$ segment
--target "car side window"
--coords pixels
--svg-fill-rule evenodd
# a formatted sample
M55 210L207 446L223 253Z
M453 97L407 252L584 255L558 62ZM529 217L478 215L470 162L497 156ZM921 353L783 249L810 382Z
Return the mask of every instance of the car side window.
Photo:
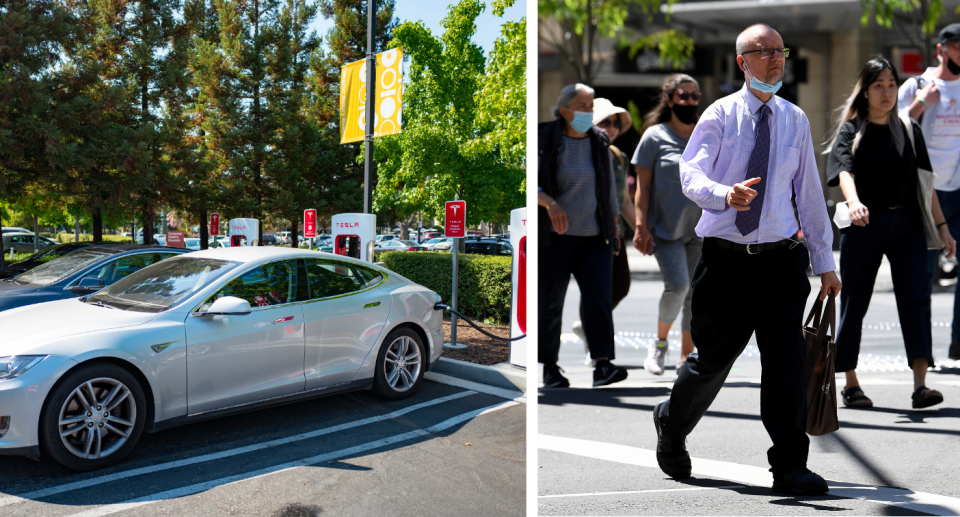
M512 251L505 244L499 243L497 246L497 250L499 255L512 256Z
M219 290L200 310L206 310L212 302L222 297L231 296L243 299L249 302L252 307L265 307L301 301L297 295L297 260L288 260L269 263L251 270L232 280Z
M143 268L152 264L156 255L151 253L127 255L111 261L85 274L84 277L95 277L100 279L104 286L108 286Z
M309 289L311 299L318 299L350 293L362 289L367 280L357 277L352 267L335 261L315 259L305 259Z
M365 289L376 285L382 281L383 277L381 273L377 271L359 266L355 266L356 271L364 281L362 288Z

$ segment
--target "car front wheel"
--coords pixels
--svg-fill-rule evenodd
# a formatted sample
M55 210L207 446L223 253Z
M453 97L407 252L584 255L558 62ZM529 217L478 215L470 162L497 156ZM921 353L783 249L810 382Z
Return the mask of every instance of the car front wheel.
M378 355L373 390L377 395L390 399L402 399L414 395L423 377L424 346L416 332L408 328L399 328L392 331L385 340Z
M144 429L146 418L146 402L142 388L136 378L122 367L112 364L92 364L80 367L68 373L51 392L47 399L41 417L40 427L41 443L45 451L59 463L71 469L84 471L104 468L119 461L132 450Z

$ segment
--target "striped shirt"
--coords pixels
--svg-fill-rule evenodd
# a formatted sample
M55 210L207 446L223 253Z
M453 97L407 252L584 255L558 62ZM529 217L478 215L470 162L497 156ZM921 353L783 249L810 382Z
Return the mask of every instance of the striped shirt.
M596 174L592 163L592 151L590 138L574 138L563 135L561 148L557 158L557 202L566 212L568 223L567 235L587 237L601 234L600 218L598 207ZM608 152L611 173L609 198L614 217L619 218L620 212L616 189L616 183L613 173L612 155Z

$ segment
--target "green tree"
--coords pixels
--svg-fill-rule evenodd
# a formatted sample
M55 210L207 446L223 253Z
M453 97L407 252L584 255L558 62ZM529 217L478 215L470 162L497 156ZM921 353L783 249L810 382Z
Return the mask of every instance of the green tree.
M600 56L598 49L600 38L617 38L619 47L630 47L631 54L645 48L658 48L660 55L661 63L681 63L693 55L693 40L683 33L674 29L669 29L637 37L625 24L632 11L639 10L649 20L659 11L661 4L672 5L677 0L538 0L538 14L540 21L538 28L539 41L561 53L563 59L572 65L580 83L591 84L607 59Z
M868 26L872 15L877 24L889 29L896 25L902 34L912 45L920 50L923 62L929 66L933 66L937 64L934 54L936 28L942 15L946 13L942 0L861 0L862 13L861 22L863 26ZM960 13L960 7L956 8L955 13Z
M477 0L463 0L449 7L443 22L444 34L437 39L421 22L405 22L395 29L394 45L403 47L410 60L409 77L404 86L403 133L378 139L375 154L379 169L379 183L375 192L375 210L391 204L401 220L412 218L421 209L425 218L443 218L444 202L456 198L468 200L468 220L502 222L508 218L510 210L524 204L521 189L524 174L522 167L511 166L509 149L501 148L499 137L485 138L494 126L490 115L481 116L479 107L485 102L481 90L484 83L484 57L480 47L471 41L476 29L475 20L485 7ZM489 152L477 152L484 145L489 146ZM473 142L478 148L467 150ZM515 111L507 117L520 115Z

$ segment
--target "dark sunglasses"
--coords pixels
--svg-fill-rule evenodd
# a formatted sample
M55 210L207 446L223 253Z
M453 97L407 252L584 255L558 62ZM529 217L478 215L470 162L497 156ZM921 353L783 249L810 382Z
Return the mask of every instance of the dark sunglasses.
M620 130L622 126L621 120L618 115L612 122L609 118L603 120L599 122L598 126L604 129L611 127L611 126L618 130Z
M683 101L686 101L691 99L695 101L700 101L702 97L702 92L695 92L689 93L678 89L675 93L678 98Z

